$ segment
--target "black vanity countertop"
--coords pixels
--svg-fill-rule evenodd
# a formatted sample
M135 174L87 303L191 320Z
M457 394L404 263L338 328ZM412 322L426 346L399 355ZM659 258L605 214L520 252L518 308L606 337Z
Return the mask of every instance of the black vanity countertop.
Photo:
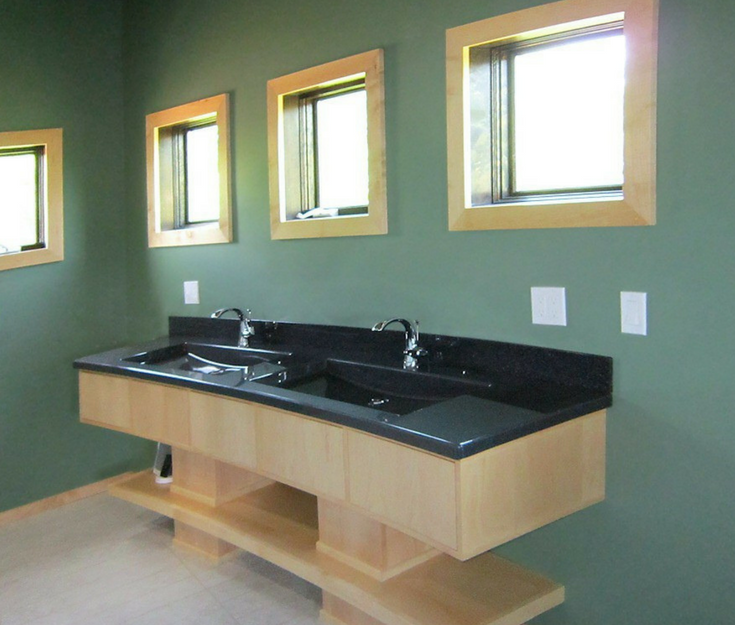
M237 320L181 317L170 317L168 337L77 359L73 365L79 369L138 378L255 402L358 429L457 460L612 405L612 358L525 345L449 336L421 334L420 345L428 351L418 372L406 372L403 376L437 376L446 381L458 380L486 389L479 395L462 394L401 415L388 411L283 388L271 380L245 381L237 374L214 375L131 361L138 354L185 343L236 346L239 327ZM254 321L255 333L250 347L294 354L285 364L287 375L324 369L326 360L370 365L374 371L393 373L402 368L403 332L391 331L376 333L364 328L312 325L280 322Z

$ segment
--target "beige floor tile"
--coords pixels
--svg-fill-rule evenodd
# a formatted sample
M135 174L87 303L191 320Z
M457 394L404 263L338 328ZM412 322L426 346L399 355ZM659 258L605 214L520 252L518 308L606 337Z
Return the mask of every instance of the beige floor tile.
M182 600L167 604L130 620L124 621L125 625L234 625L238 624L208 591L204 590Z
M265 561L243 552L218 565L172 547L173 524L170 520L138 507L105 495L99 495L0 528L0 625L149 625L179 624L234 625L241 623L251 625L316 625L321 597L318 588Z

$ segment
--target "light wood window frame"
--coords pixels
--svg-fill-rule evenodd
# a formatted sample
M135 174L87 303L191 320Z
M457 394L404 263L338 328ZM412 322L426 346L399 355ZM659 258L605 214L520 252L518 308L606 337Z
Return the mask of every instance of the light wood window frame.
M230 166L229 99L228 94L221 94L147 115L146 123L147 188L148 192L148 237L149 247L166 247L226 243L232 242L232 212ZM174 216L175 212L174 187L181 181L176 181L173 171L172 129L197 122L213 117L218 129L219 213L218 221L188 225L184 227L176 227Z
M40 190L43 195L43 213L42 217L44 234L43 247L34 249L0 255L0 271L22 267L62 261L64 257L63 204L63 129L58 128L37 130L4 132L0 133L0 149L21 148L34 148L39 147L43 149L44 170L43 183Z
M271 239L286 239L387 234L387 205L385 143L384 71L383 50L377 49L269 80L267 87ZM297 150L286 150L286 143L299 143L298 107L292 105L297 96L353 81L364 77L367 99L368 151L368 169L369 181L367 214L362 214L299 220L285 218L300 203L301 171Z
M470 230L654 225L656 220L656 85L658 0L564 0L492 18L446 30L448 177L449 230ZM615 199L524 202L472 206L470 130L470 50L478 46L502 45L609 23L622 21L627 53L625 74L624 119L624 179L621 197Z

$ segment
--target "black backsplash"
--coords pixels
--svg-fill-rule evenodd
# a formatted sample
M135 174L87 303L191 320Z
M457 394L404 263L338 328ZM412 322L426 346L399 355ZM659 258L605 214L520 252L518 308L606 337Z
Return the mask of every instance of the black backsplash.
M542 385L544 381L575 387L582 387L608 394L612 394L612 359L609 357L527 345L444 335L421 334L420 345L429 352L421 361L421 369L436 373L461 374L467 378L500 377L520 385L533 381ZM400 366L404 341L403 331L373 332L368 328L293 323L257 320L252 322L256 332L250 343L255 346L276 348L280 345L299 346L313 353L322 353L327 356L391 366ZM187 317L169 317L169 335L176 336L201 337L205 339L237 341L240 323L236 320Z

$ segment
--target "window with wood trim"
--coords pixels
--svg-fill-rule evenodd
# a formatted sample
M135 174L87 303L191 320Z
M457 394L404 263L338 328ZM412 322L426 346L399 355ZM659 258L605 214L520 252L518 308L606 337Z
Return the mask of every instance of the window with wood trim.
M315 218L367 214L369 185L367 97L364 78L320 89L286 98L286 107L297 106L299 115L298 145L292 148L298 148L300 200L292 209L299 208L298 212L292 213L287 209L287 219Z
M387 232L385 177L385 148L382 51L375 50L268 81L268 92L271 211L271 232L274 239L381 234Z
M63 260L63 208L62 129L43 130L0 133L0 270Z
M583 0L565 0L451 29L447 33L449 218L452 230L600 226L646 225L655 223L655 136L656 0L604 0L592 6Z
M232 241L229 159L228 96L224 94L156 113L147 116L148 185L148 210L149 246L154 247L222 243Z

